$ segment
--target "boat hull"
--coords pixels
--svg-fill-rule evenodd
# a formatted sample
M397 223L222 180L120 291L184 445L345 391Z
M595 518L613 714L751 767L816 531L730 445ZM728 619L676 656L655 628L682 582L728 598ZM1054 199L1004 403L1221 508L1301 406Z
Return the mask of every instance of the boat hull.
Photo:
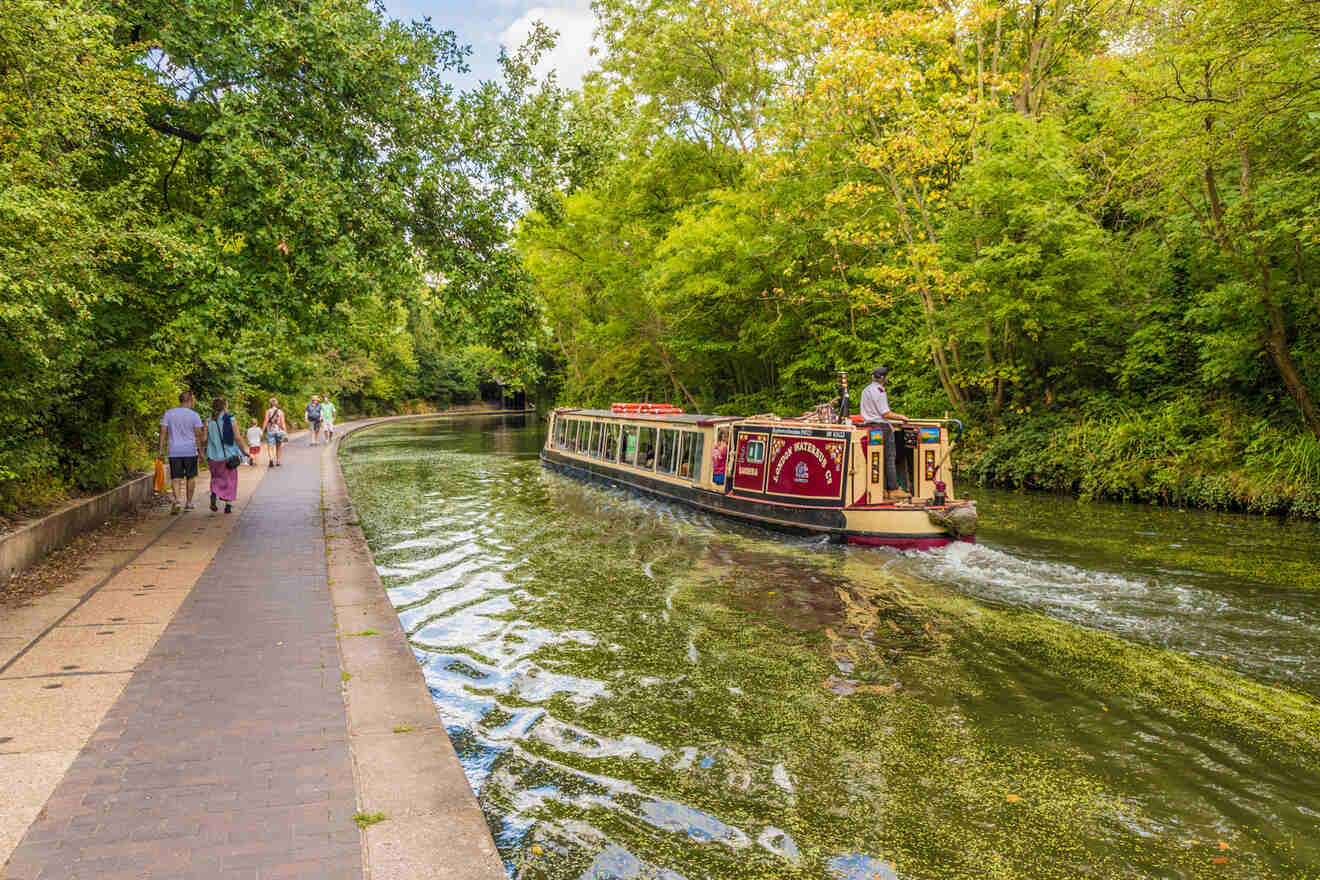
M959 541L973 541L972 537L955 537L931 525L924 508L894 508L883 511L869 510L852 514L864 514L872 526L879 517L889 525L885 529L859 528L849 523L849 511L839 507L808 507L770 502L688 486L611 466L604 462L586 461L543 448L540 455L543 466L575 477L595 480L682 503L702 510L789 533L824 535L836 540L863 546L889 546L901 549L931 549Z
M975 536L953 537L946 535L936 538L918 538L876 537L865 535L847 535L846 539L847 543L860 546L887 546L902 550L923 550L934 549L958 542L975 543Z

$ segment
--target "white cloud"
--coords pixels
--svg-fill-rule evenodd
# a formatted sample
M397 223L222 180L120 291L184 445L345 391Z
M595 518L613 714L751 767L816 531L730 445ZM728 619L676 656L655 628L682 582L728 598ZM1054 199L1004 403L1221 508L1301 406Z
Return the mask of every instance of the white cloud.
M560 0L560 5L534 7L528 10L500 34L500 42L509 51L514 51L524 42L531 31L534 22L539 20L558 35L555 48L544 57L536 72L541 76L553 69L559 85L569 88L579 87L585 74L598 66L598 56L591 55L590 51L595 41L593 35L597 22L588 2L581 0Z

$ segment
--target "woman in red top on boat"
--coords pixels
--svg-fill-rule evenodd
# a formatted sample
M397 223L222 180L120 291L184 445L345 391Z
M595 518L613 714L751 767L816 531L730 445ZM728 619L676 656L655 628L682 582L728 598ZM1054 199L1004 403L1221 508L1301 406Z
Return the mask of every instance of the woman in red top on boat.
M727 458L729 449L726 439L727 433L725 429L720 429L717 433L716 441L712 449L711 457L712 463L712 480L718 486L725 486L725 478Z

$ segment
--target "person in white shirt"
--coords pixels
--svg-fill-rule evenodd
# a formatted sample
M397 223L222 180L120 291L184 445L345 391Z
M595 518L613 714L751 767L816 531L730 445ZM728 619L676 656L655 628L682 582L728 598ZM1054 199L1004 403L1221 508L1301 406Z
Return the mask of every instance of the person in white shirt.
M263 436L261 428L256 420L253 419L249 428L246 433L249 450L249 463L251 467L256 467L256 458L260 453L262 444Z
M896 450L893 423L906 422L908 417L890 410L888 398L884 384L887 379L887 367L877 366L872 372L873 382L862 391L860 402L860 413L866 424L879 427L883 432L885 479L885 499L896 500L911 498L910 494L901 490L898 483L896 467Z

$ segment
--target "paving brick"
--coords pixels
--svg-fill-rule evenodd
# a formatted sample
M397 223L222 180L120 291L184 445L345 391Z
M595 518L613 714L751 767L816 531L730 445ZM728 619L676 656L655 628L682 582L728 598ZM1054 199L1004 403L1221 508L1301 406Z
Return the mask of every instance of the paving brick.
M268 472L223 545L93 733L0 875L7 880L132 877L279 878L362 878L361 836L353 822L356 800L333 614L326 578L325 547L321 526L319 449L287 448L282 468ZM143 570L189 571L187 559L176 551L138 560Z

